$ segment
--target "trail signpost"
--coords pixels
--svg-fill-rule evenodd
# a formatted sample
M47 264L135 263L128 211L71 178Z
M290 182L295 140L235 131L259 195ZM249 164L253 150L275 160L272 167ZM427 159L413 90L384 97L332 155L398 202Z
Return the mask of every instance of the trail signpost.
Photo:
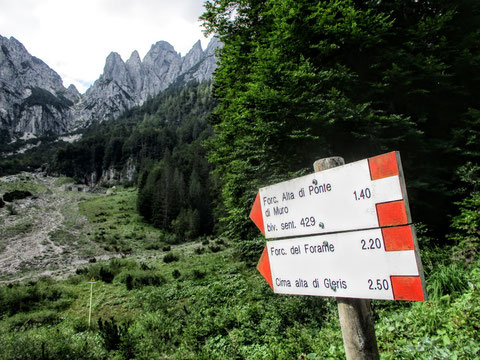
M363 160L291 180L260 189L251 212L251 217L267 239L337 232L406 224L411 222L402 170L398 153L394 152L377 157Z
M363 359L378 358L378 352L368 303L359 299L371 299L425 301L426 295L423 274L414 227L411 218L400 156L398 152L393 152L332 168L260 189L249 216L268 240L257 267L276 294L288 294L337 297L341 319L343 335L348 359ZM349 335L358 337L359 328L364 328L366 338L372 337L370 349L353 355L356 350L348 349L347 343L356 343L360 350L365 339L348 340ZM342 315L342 301L350 308L357 308L348 316ZM355 330L349 330L347 326L355 326ZM350 315L357 319L348 319Z

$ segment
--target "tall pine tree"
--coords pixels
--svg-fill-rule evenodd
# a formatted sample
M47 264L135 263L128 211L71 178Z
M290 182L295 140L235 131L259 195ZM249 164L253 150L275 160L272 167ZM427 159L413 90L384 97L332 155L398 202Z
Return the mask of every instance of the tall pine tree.
M478 89L480 77L476 69L479 57L479 3L471 0L449 1L416 1L412 0L380 1L245 0L239 1L209 0L202 18L208 32L215 33L224 44L216 73L216 95L219 101L215 114L215 137L210 142L210 160L217 165L217 172L223 182L223 196L226 212L224 221L233 236L246 237L253 228L249 223L248 213L258 188L310 170L312 162L318 158L334 155L343 156L347 162L393 150L401 150L415 219L424 221L439 229L445 224L455 178L455 170L462 161L452 142L452 132L462 127L470 108L479 109Z

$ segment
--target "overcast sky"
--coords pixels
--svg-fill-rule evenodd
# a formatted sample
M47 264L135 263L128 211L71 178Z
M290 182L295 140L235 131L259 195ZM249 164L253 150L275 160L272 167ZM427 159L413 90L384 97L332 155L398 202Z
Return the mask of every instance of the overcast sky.
M138 50L142 59L154 43L161 40L167 41L184 56L197 40L201 40L204 50L208 42L204 37L198 17L203 13L203 0L0 0L0 35L7 37L13 36L23 44L30 53L44 61L61 76L67 88L72 82L82 94L102 73L106 58L110 52L115 51L126 61L134 50Z

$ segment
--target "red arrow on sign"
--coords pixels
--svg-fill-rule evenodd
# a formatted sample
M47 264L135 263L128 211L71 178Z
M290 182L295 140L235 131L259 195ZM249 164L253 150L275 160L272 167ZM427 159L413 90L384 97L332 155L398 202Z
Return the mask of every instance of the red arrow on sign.
M272 289L273 289L273 283L272 279L270 263L268 255L268 251L267 246L265 246L257 266L257 269L260 273L266 280Z
M260 195L258 192L254 203L249 216L250 218L260 230L261 231L264 236L265 234L264 225L262 211L260 199Z

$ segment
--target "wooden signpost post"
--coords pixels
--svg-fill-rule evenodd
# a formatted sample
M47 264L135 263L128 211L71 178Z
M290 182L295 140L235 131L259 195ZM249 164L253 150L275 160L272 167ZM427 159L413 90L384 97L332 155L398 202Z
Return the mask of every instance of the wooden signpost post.
M342 158L331 158L315 163L315 173L260 189L253 206L250 216L268 240L257 267L275 293L318 296L328 296L337 298L347 359L378 359L378 353L369 303L368 299L424 301L426 296L423 274L415 232L411 219L399 152L393 152L341 166Z

